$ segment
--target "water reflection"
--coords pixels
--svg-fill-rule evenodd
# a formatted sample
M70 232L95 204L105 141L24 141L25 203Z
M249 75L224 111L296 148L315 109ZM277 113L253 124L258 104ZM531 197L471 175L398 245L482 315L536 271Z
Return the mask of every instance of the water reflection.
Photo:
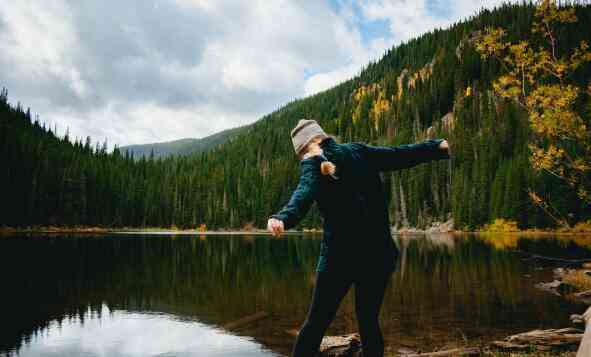
M252 342L250 338L231 335L197 321L181 321L172 316L164 314L154 314L120 311L110 311L105 304L100 311L87 310L83 319L73 318L66 321L50 323L45 332L32 338L30 343L19 351L19 356L32 356L62 357L73 356L173 356L243 356L247 357L264 356L277 356L277 354L262 348L260 344Z
M114 351L130 351L136 348L143 355L165 354L174 351L174 355L212 355L216 352L240 351L236 355L270 355L260 345L281 354L287 354L294 340L288 331L298 328L304 319L313 287L314 272L319 246L318 237L296 236L274 239L263 236L151 236L41 237L5 237L0 240L0 276L4 288L0 298L0 312L3 317L0 338L0 351L19 351L23 357L54 353L65 354L115 355ZM498 337L532 328L567 326L569 315L582 309L560 299L536 290L533 283L551 277L551 268L542 261L524 260L523 252L541 255L582 258L591 256L591 237L572 238L501 236L440 236L398 236L396 241L402 252L399 267L387 292L381 317L387 344L394 350L402 346L426 349L456 340ZM351 292L345 299L328 333L345 333L357 331ZM90 350L89 344L102 350Z
M401 252L401 265L394 277L394 283L386 300L384 323L387 339L412 348L441 345L442 341L456 341L480 339L484 340L530 329L569 326L568 316L575 307L558 298L534 289L534 282L551 278L551 267L542 262L524 261L522 255L503 248L494 248L488 237L437 235L428 237L404 236L397 239ZM561 241L550 237L532 240L522 237L498 237L505 242L514 241L508 246L520 246L525 251L535 247L539 248L538 243L545 247L543 253L552 257L557 245L562 245ZM585 249L583 255L591 256Z

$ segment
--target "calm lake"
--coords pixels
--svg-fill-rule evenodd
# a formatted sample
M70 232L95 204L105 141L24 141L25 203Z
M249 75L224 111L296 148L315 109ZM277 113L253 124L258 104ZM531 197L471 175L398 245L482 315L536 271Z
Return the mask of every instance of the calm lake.
M289 353L294 339L293 334L304 320L312 292L320 235L288 235L279 239L261 235L113 235L94 236L13 236L0 238L0 317L0 356L282 356ZM591 258L591 237L535 237L499 235L396 236L402 255L385 297L381 319L387 346L392 351L402 348L429 350L466 341L474 344L532 329L570 326L569 314L583 312L585 308L534 288L535 282L551 280L555 263L532 258L532 254L565 258ZM357 332L353 295L350 290L327 334Z

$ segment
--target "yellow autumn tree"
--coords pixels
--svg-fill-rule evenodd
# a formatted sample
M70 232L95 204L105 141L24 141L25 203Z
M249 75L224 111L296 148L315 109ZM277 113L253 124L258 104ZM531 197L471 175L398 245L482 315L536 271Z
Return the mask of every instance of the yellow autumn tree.
M380 84L373 83L366 86L362 85L352 93L356 104L352 112L352 119L355 124L364 114L364 105L368 104L369 111L366 113L373 122L375 131L377 132L379 128L379 121L384 113L390 109L391 103L386 97L385 91ZM366 104L365 100L371 101Z
M590 119L579 112L576 104L580 101L588 101L591 95L591 82L583 86L572 78L577 69L591 60L591 53L587 41L581 41L579 46L566 53L559 53L558 48L557 27L577 21L574 6L558 6L554 0L541 0L536 5L534 21L531 28L532 42L524 40L516 43L505 42L506 32L503 28L487 28L475 43L475 48L483 58L496 58L505 70L493 83L493 90L502 97L514 100L526 110L534 137L529 146L531 153L530 159L534 170L547 172L565 181L586 204L591 204L591 137L589 129ZM529 193L533 201L549 213L562 225L567 225L566 221L551 211L551 205L545 201L531 189Z

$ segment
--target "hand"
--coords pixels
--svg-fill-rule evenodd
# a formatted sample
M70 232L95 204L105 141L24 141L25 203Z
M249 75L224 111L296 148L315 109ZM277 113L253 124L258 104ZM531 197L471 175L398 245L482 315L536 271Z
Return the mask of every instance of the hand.
M449 144L447 140L443 140L439 145L438 148L440 149L449 151Z
M274 218L270 218L268 221L267 229L272 233L272 235L277 237L281 235L284 231L284 225L283 221Z

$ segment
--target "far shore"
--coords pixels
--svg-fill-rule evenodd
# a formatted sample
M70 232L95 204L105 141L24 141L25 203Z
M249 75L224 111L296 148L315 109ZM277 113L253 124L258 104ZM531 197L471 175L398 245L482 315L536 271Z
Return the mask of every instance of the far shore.
M225 229L209 230L156 227L109 227L87 226L43 226L21 227L10 227L0 226L0 235L29 234L71 234L92 235L115 234L129 235L136 234L143 234L190 235L272 235L267 230L255 228L243 229ZM395 234L405 235L422 234L464 234L468 233L475 234L499 234L522 235L590 235L591 231L574 231L533 229L512 231L494 231L476 230L466 231L450 229L443 230L406 228L397 229L393 226L391 231ZM322 234L324 230L312 228L313 229L291 230L285 231L284 234Z
M158 234L199 235L241 235L245 234L264 235L270 235L270 232L262 229L226 229L212 230L184 229L157 227L87 227L75 226L71 227L65 226L37 226L33 227L0 227L0 235L21 234L30 234L34 233L43 234L86 234L90 235L111 234ZM321 233L321 230L288 230L284 234Z

